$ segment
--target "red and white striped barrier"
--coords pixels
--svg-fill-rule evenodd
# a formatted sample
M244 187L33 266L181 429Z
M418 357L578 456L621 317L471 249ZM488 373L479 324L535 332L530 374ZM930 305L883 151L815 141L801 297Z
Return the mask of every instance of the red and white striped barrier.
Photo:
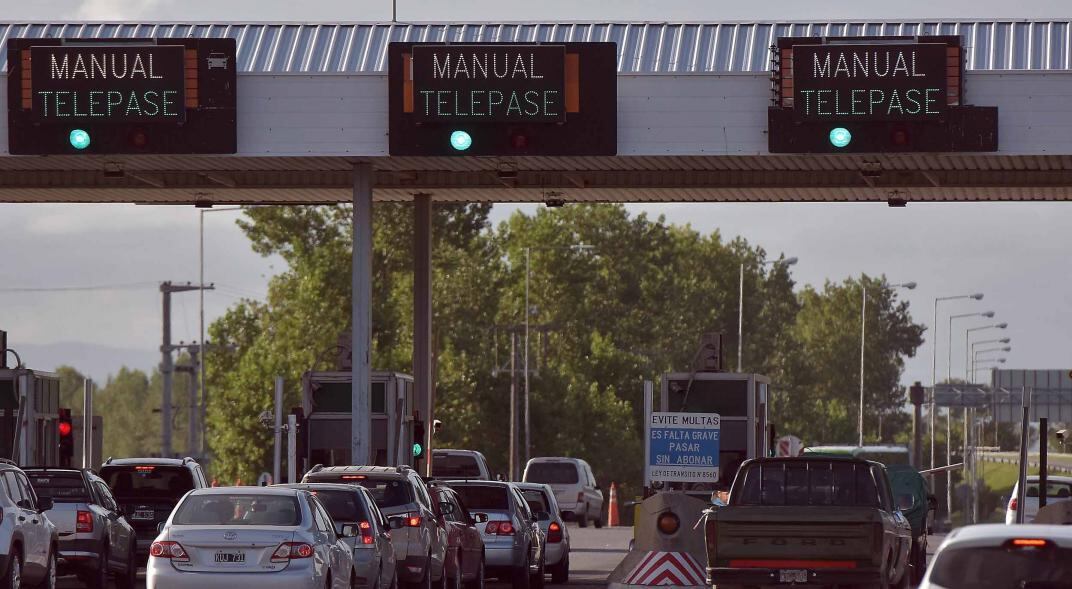
M703 567L691 554L684 552L648 552L624 579L621 585L632 586L668 586L693 587L705 585L705 571Z

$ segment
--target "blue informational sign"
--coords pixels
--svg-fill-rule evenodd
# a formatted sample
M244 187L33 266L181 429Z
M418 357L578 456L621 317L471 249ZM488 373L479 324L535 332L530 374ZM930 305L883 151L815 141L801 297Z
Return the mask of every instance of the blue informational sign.
M720 421L720 415L711 413L687 413L653 412L648 420L648 481L717 483L719 477Z

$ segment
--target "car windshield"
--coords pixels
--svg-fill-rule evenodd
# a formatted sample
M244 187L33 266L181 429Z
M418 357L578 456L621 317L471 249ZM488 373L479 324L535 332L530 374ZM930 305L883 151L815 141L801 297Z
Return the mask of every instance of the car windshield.
M174 525L264 526L296 526L301 523L302 517L297 498L289 495L243 494L224 495L224 494L191 494L176 510L172 523Z
M433 452L433 476L441 478L469 478L480 477L482 474L477 461L473 455L465 454L441 453Z
M101 476L119 499L128 498L149 499L153 498L177 500L194 487L192 475L185 467L161 465L122 465L120 466L106 466L101 469Z
M941 551L934 562L930 578L931 583L950 589L1005 589L1067 587L1072 579L1072 549L1048 546L1041 548L1015 548L995 547L951 548Z
M50 497L56 502L88 502L89 498L82 475L78 473L30 472L26 473L33 488L39 498Z
M498 510L503 511L509 509L509 502L507 488L502 486L472 485L459 485L452 487L462 498L468 509L472 511L487 510Z
M530 489L526 489L522 491L523 496L528 504L530 509L533 513L542 512L550 512L551 510L548 503L547 498L543 492L539 490Z
M876 507L881 504L879 493L869 465L863 463L809 460L797 462L776 462L752 464L742 471L734 488L737 496L731 501L741 505L789 505L793 506L818 505L857 506Z
M524 481L529 482L551 484L576 484L579 480L578 469L575 464L567 462L536 462L529 465L525 472Z
M320 500L327 509L333 520L337 523L355 523L369 520L365 507L358 497L358 491L328 490L311 490Z

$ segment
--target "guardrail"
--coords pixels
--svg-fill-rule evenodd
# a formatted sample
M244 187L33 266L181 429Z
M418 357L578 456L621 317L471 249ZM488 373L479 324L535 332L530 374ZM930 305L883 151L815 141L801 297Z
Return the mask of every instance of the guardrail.
M1019 459L989 454L979 453L979 459L983 461L1003 464L1018 465ZM1055 473L1072 474L1072 467L1049 462L1047 466L1047 470ZM1028 462L1029 467L1039 468L1039 461L1029 459Z

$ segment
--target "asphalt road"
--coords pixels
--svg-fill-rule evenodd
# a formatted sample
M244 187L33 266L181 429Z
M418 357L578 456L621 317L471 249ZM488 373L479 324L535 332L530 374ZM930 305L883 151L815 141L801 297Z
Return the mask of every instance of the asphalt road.
M632 527L625 527L596 529L592 527L583 529L569 523L569 530L571 541L571 571L568 586L580 588L604 587L609 574L626 555L629 541L632 537ZM74 589L84 587L73 577L60 578L58 589ZM510 585L506 583L492 582L487 584L494 589L507 589ZM139 576L139 587L144 587L144 571ZM548 577L547 585L552 586Z

